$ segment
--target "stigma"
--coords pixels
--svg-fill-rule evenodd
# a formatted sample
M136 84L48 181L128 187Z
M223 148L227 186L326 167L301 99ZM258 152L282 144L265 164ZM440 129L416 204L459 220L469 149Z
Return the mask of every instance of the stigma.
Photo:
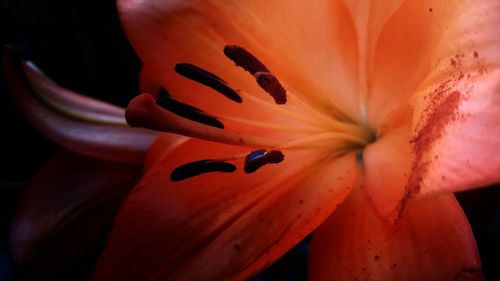
M144 93L132 99L126 110L126 120L131 127L142 127L158 131L172 133L229 145L234 145L248 148L248 152L237 155L223 155L215 159L203 159L183 164L172 171L169 178L173 181L186 180L207 173L232 173L237 170L236 162L241 162L244 173L254 173L265 166L278 164L286 160L286 153L292 150L303 149L321 150L332 157L337 157L348 152L361 150L372 141L373 132L362 125L357 124L345 118L334 118L340 114L324 112L323 107L312 104L301 95L288 90L286 86L261 60L244 48L236 45L228 45L222 50L225 56L237 66L250 74L262 91L268 95L269 99L264 99L258 95L235 88L218 75L188 62L180 62L174 66L175 72L185 78L209 88L214 92L233 102L234 106L241 106L250 103L252 107L264 107L270 112L294 123L293 127L264 120L251 120L233 115L218 115L179 101L163 87L156 98L149 93ZM264 135L243 133L225 128L224 121L238 122L243 126L252 128L251 132L259 132L259 129L279 131L289 135L286 140L278 139Z

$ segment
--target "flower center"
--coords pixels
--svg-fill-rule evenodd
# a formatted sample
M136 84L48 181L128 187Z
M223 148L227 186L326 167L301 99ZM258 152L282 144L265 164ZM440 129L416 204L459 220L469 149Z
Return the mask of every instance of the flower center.
M139 95L131 101L126 111L126 118L129 125L142 127L232 145L244 146L256 149L240 155L224 156L218 159L206 159L188 163L176 168L171 174L171 180L176 181L187 179L208 172L234 172L237 167L231 163L237 161L244 161L244 172L253 173L264 165L281 163L285 158L287 151L298 149L311 149L320 150L326 154L335 157L351 152L361 152L366 145L376 141L376 132L367 125L356 123L339 109L333 106L326 112L322 108L306 102L301 96L286 89L278 78L258 59L244 48L237 46L226 46L223 53L238 66L251 74L262 90L269 94L273 101L265 100L244 91L235 89L217 75L188 63L180 63L175 66L175 71L182 76L212 89L235 103L251 102L253 106L264 107L271 112L294 122L298 126L292 126L242 118L237 116L209 114L202 110L174 99L166 89L162 89L157 98L149 94ZM245 134L224 129L224 123L219 120L226 120L257 129L280 131L291 134L289 138L284 141L270 137Z

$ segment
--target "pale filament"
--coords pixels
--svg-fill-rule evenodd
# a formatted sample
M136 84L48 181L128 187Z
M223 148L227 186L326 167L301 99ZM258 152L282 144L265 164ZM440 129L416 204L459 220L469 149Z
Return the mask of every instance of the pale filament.
M319 134L316 134L301 138L298 138L285 143L278 146L269 147L264 149L268 151L277 150L309 149L314 147L319 146L325 149L332 149L334 150L340 148L343 144L348 143L360 144L361 145L366 144L366 140L352 136L347 134L339 133L323 133ZM243 153L227 157L218 158L214 160L221 161L235 161L246 158L248 156L248 152ZM325 143L327 144L325 147Z
M323 121L331 125L331 129L336 130L341 130L341 131L345 130L350 132L354 132L359 130L359 126L352 124L339 121L331 116L329 116L323 112L318 110L306 103L301 100L291 91L287 90L287 94L289 94L292 100L293 100L301 106L301 108L307 109L308 112L314 115ZM345 115L332 105L333 113Z
M245 99L264 107L278 114L288 117L297 121L302 122L311 126L316 127L322 129L329 129L324 124L316 120L307 118L299 114L290 111L273 103L268 102L257 97L242 90L237 90Z
M291 149L301 149L313 147L315 143L319 143L323 144L325 140L329 141L328 143L337 145L344 142L348 142L363 145L367 144L366 139L352 135L343 133L332 132L326 133L312 135L305 137L293 140L277 147L276 149L284 149L282 150Z
M327 122L332 122L332 120L336 121L333 117L325 112L319 110L308 103L302 100L299 95L295 94L288 86L287 90L287 94L290 98L290 102L297 104L301 109L305 109L310 113ZM330 114L334 115L338 115L345 116L345 114L338 109L335 105L329 102L328 105L330 106L331 110Z
M318 128L310 127L309 128L303 127L288 126L284 125L271 123L267 122L257 121L240 118L232 116L226 115L210 114L217 118L236 122L242 124L253 126L258 128L267 129L278 131L288 132L300 134L311 134L320 132L324 130Z
M314 127L319 128L325 131L340 131L348 133L357 135L362 134L359 127L353 124L351 124L340 122L332 118L327 118L323 114L322 120L316 120L308 118L304 116L288 110L273 103L268 102L252 95L244 91L240 90L238 91L244 98L267 108L271 110L276 113L281 114L285 116Z

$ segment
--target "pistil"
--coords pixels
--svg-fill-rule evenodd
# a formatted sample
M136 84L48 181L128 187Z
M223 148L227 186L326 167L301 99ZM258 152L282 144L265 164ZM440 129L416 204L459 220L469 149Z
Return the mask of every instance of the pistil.
M142 127L158 131L167 132L216 142L234 145L259 148L277 146L281 142L268 138L248 135L232 132L190 120L177 115L164 109L159 106L152 95L148 94L142 94L132 99L126 110L125 115L128 124L133 127Z

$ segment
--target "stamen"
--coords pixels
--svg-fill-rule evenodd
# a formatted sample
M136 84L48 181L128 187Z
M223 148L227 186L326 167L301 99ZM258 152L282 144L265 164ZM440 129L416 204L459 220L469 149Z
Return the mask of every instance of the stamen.
M242 99L240 95L225 82L224 80L210 72L209 72L194 65L186 63L180 63L175 66L175 71L179 74L187 78L211 88L216 91L228 98L238 103L242 103Z
M245 49L239 46L233 45L228 45L224 47L224 54L230 59L238 66L241 67L253 75L258 72L270 72L266 66L261 62L253 55Z
M284 155L281 151L277 150L273 150L269 151L265 150L258 150L254 151L247 155L244 165L244 171L247 173L253 173L261 167L267 164L274 164L281 163L284 159Z
M343 144L350 143L364 145L368 142L363 138L359 136L338 132L331 132L327 133L316 134L293 140L276 147L278 149L286 150L287 149L293 149L310 148L315 145L329 150L340 147Z
M268 138L248 135L228 131L203 124L184 118L161 108L156 102L153 96L149 94L142 94L132 99L125 112L125 116L128 124L133 127L140 127L192 137L222 143L243 146L260 148L265 147L273 147L277 146L281 143L276 140Z
M224 125L218 120L215 117L211 116L199 109L190 105L180 102L172 98L166 89L162 88L159 93L159 97L156 102L160 106L165 109L175 114L180 116L200 123L219 128L224 128Z
M317 133L323 131L322 129L313 127L286 126L281 124L267 122L257 121L225 115L217 115L213 115L217 118L235 122L247 125L270 130L279 131L289 132L299 134L310 134Z
M171 172L170 179L173 181L179 181L183 180L206 173L213 172L218 172L231 173L236 170L236 166L232 164L226 162L214 160L198 160L200 161L191 162L180 166L176 168Z
M287 88L286 92L287 94L287 98L289 98L291 104L292 103L297 104L297 106L304 110L305 110L313 115L318 117L319 119L324 120L327 122L331 122L331 120L335 120L335 118L332 118L332 115L330 115L323 111L318 110L318 106L312 106L308 102L303 100L300 96L296 94L288 88ZM336 114L342 117L346 115L344 114L339 110L331 104L329 104L329 106L330 114Z
M256 72L255 75L256 80L260 87L272 96L276 104L285 104L287 100L287 92L276 77L272 73L266 72Z
M253 55L245 49L241 47L233 45L228 45L224 47L224 54L230 59L238 66L241 67L252 74L261 88L271 95L277 104L285 104L287 100L286 97L286 91L282 85L276 77L270 71L266 66Z
M282 107L278 107L273 104L268 102L242 90L238 90L241 95L247 100L261 106L265 107L270 110L274 112L303 123L317 129L322 130L333 130L351 133L355 135L361 135L362 133L359 129L355 124L345 123L336 120L332 118L325 118L325 116L317 115L312 116L312 114L307 117L307 115L301 115L295 112L290 111ZM307 118L312 117L314 118Z
M282 114L282 115L293 119L316 128L329 129L329 127L321 122L319 122L315 119L311 119L306 117L305 115L301 115L295 112L290 111L282 107L278 107L272 103L268 102L242 90L239 90L239 93L244 96L245 99L258 105L265 107L270 110L278 114Z

